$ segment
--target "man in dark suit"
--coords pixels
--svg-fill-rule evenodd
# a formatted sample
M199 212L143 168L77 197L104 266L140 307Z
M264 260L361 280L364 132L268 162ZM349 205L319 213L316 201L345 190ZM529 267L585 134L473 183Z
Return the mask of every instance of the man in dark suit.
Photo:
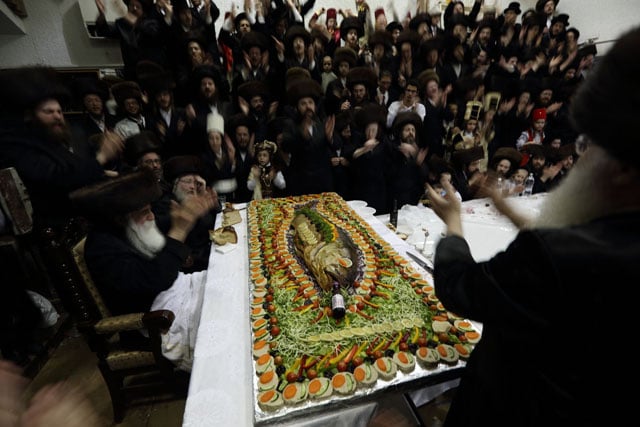
M160 142L162 155L165 159L175 155L183 154L183 136L187 121L185 108L176 107L174 101L174 93L175 83L170 73L155 63L147 72L139 76L139 80L143 89L148 93L150 104L150 111L147 117L146 127L157 135Z
M231 139L236 150L236 171L235 169L236 180L239 184L234 194L234 202L247 202L251 200L253 192L247 188L246 183L254 163L254 159L255 125L255 119L240 113L231 117L228 122L228 128L226 132Z
M335 119L327 119L326 123L318 118L316 107L321 95L322 90L320 84L310 78L301 78L292 84L288 93L290 104L295 107L295 119L290 119L285 123L282 145L283 150L291 155L291 159L286 178L289 193L293 195L312 194L330 191L334 189L331 161L331 144L333 137Z
M75 87L77 96L82 102L84 109L84 113L70 122L73 135L71 146L75 154L85 158L95 157L97 147L90 144L91 136L105 133L107 131L112 131L116 122L116 118L107 111L105 107L105 103L109 98L109 89L107 84L102 80L85 78L81 78L76 81Z
M39 229L46 227L63 227L73 214L68 197L69 191L104 179L104 165L119 155L123 145L121 139L111 132L103 135L95 155L89 158L84 158L73 153L71 149L72 134L62 113L62 106L69 97L69 92L60 82L56 71L47 67L26 67L1 71L0 76L0 98L3 102L0 126L0 167L14 167L28 189L34 211L34 228Z

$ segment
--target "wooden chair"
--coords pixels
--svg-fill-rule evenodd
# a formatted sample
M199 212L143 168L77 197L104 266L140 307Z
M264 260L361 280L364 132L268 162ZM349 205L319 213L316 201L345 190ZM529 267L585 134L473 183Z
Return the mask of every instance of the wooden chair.
M163 356L161 350L161 333L168 330L176 316L168 310L112 316L105 304L89 273L84 258L84 249L85 237L70 248L70 252L74 268L69 273L67 284L75 282L75 289L67 291L67 297L71 296L75 314L78 319L76 323L78 329L85 337L98 359L98 366L107 385L112 401L115 423L123 421L126 408L132 405L186 397L189 378L189 373L177 370L174 364ZM119 334L133 331L146 331L148 339L141 334L139 346L123 345Z

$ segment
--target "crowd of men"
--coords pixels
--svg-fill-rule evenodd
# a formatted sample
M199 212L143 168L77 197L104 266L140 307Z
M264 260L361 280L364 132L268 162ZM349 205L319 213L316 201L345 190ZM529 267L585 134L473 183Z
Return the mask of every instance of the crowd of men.
M113 23L106 22L102 0L96 0L100 12L97 21L98 34L119 39L124 63L121 82L79 79L69 89L85 105L85 115L70 122L69 145L77 156L91 160L107 145L100 142L105 134L121 139L123 154L116 153L100 165L112 175L145 166L161 170L163 162L177 155L194 155L202 160L201 177L229 201L246 203L253 195L246 185L255 160L254 145L265 140L276 142L278 148L272 166L283 174L288 185L273 195L301 194L335 190L347 199L364 199L380 213L388 212L392 202L416 204L424 193L424 183L439 180L443 172L449 174L464 200L476 197L475 179L491 167L498 148L513 148L523 155L519 164L512 163L503 178L508 179L519 166L533 169L532 158L541 157L544 168L536 169L536 192L550 189L563 175L561 161L575 156L570 145L576 136L569 123L567 113L573 93L592 67L596 51L592 44L579 48L579 30L569 26L569 15L556 12L557 1L538 1L534 10L522 11L518 2L511 2L501 13L477 0L467 15L462 2L450 2L446 9L416 10L400 21L393 10L370 10L365 1L356 0L355 10L316 9L311 15L312 1L300 6L295 2L247 2L244 11L231 10L223 16L212 1L129 0L126 13ZM212 144L210 114L223 116L223 144ZM147 138L131 138L147 131Z
M79 212L68 196L71 191L94 185L141 170L151 171L162 191L143 218L158 225L158 232L144 230L152 248L134 247L148 257L161 246L156 235L169 233L184 213L191 218L178 239L186 248L176 261L182 273L202 272L208 265L210 244L206 231L214 227L215 210L223 207L217 199L245 203L256 197L273 197L335 191L347 199L363 199L381 215L394 205L415 204L424 199L426 183L439 187L450 181L462 201L481 196L486 176L495 176L506 194L521 195L527 174L535 177L534 193L550 190L566 176L576 155L573 142L577 136L567 118L572 96L594 65L595 46L579 46L579 31L569 26L569 15L556 12L557 0L538 1L534 10L521 11L519 2L511 2L501 13L477 0L468 14L462 2L450 2L442 13L438 7L415 10L400 20L394 10L370 9L364 0L356 0L354 10L313 9L314 3L247 1L242 12L234 8L223 16L211 0L128 0L122 17L107 23L103 0L98 0L97 34L119 39L124 65L118 79L80 78L64 84L54 69L41 65L1 71L0 82L3 118L0 129L0 167L15 167L33 202L36 231L51 227L60 230ZM116 234L142 233L131 219L113 221L90 218ZM194 195L210 210L194 214L186 203ZM73 98L85 107L81 115L64 114ZM144 289L146 302L158 291L157 283ZM125 311L120 298L113 298L114 312ZM255 147L264 147L260 162Z

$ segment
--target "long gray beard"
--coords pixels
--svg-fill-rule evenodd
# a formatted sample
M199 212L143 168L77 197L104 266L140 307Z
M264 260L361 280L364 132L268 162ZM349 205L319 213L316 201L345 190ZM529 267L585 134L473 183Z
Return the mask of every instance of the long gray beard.
M604 150L592 146L586 154L576 163L556 189L552 190L548 195L541 208L540 214L534 223L534 228L560 228L575 225L583 224L613 212L615 201L611 200L612 177L619 173L619 163L615 160Z
M136 249L146 257L152 259L164 248L166 241L165 236L161 233L156 224L155 221L147 221L142 224L138 224L131 220L130 221L126 228L126 235L128 240L134 247Z

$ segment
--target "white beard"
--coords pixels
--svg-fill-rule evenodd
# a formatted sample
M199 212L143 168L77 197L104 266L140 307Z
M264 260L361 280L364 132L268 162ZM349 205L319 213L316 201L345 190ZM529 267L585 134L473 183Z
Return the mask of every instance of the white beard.
M181 202L187 198L187 197L192 196L196 193L192 192L187 192L181 189L179 186L178 182L176 180L176 184L175 184L173 189L173 193L179 203L183 203Z
M551 191L541 207L540 215L534 223L535 228L561 228L569 226L583 224L614 211L614 202L611 198L612 182L611 178L619 174L619 163L605 151L596 147L592 146L586 154L576 163L556 189Z
M161 233L156 224L155 220L147 221L142 224L138 224L130 219L126 229L126 236L129 241L137 250L150 259L154 258L156 254L162 250L166 242L165 236Z

